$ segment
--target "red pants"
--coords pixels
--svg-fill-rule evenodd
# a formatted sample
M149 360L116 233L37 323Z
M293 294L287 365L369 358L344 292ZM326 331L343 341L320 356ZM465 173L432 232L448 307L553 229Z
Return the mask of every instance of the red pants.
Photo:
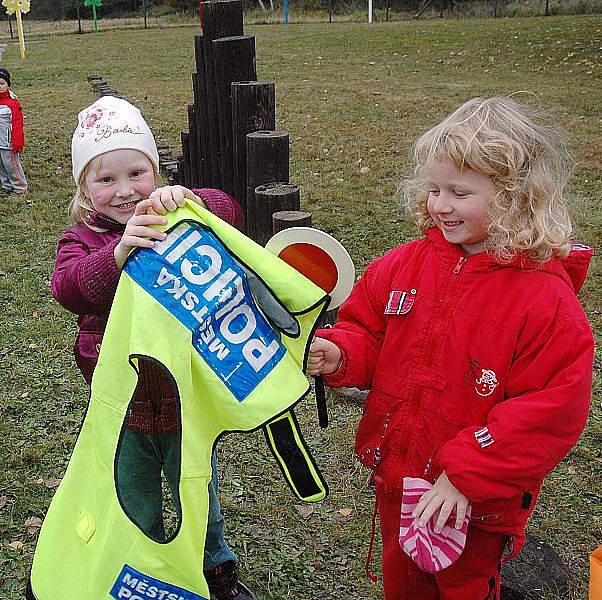
M399 538L401 503L399 496L383 493L377 493L383 546L383 577L386 600L500 600L500 578L499 569L506 541L506 536L469 526L465 549L456 562L446 569L434 575L421 571L399 546Z

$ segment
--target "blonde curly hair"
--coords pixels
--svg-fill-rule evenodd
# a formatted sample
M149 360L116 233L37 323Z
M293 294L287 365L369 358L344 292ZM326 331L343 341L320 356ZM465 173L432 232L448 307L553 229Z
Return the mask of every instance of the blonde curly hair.
M72 220L77 223L81 223L87 221L90 212L95 211L90 197L86 182L88 175L93 167L98 174L102 164L102 154L86 164L80 176L76 190L68 208L68 212ZM155 183L157 186L160 182L160 176L155 165L151 162L153 168Z
M570 173L568 156L562 131L550 123L546 115L529 109L510 97L496 97L488 99L475 98L466 102L440 123L421 136L413 147L415 165L413 177L404 183L403 190L407 208L415 215L419 228L424 231L435 224L426 206L429 194L427 164L428 160L450 160L460 169L471 169L488 176L497 191L491 202L486 247L502 262L510 261L520 251L536 261L543 262L554 256L563 257L569 253L572 228L564 194Z

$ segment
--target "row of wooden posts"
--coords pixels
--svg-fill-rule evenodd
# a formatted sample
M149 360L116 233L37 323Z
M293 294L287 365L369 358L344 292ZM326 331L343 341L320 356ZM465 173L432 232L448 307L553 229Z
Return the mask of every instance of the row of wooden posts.
M294 225L311 225L311 214L300 212L299 187L289 181L289 133L276 129L275 83L267 81L257 81L255 46L255 37L243 34L243 9L241 0L227 0L202 3L202 35L195 36L194 49L196 71L192 75L193 101L188 104L188 130L181 132L182 156L182 168L179 172L180 182L188 187L216 187L229 193L237 199L245 215L245 233L261 245L265 244L275 231ZM288 214L272 216L280 211Z
M276 129L275 108L275 86L274 82L256 81L255 37L243 35L243 10L241 0L226 0L214 2L203 2L203 33L194 37L195 71L192 75L193 101L188 104L188 129L181 132L181 154L175 157L168 146L158 143L161 172L171 184L179 183L190 188L214 187L228 192L237 199L245 215L245 234L263 246L273 233L292 226L311 226L311 214L300 211L299 186L289 181L289 133ZM98 75L89 75L88 80L98 95L120 95Z
M294 210L281 210L284 205L298 205L299 199L299 186L288 183L269 183L258 186L255 190L255 194L258 198L258 203L266 208L266 214L272 214L271 233L276 233L287 228L299 226L311 226L311 213ZM168 145L159 142L157 146L159 157L159 167L160 171L170 184L186 183L185 178L181 176L186 167L183 155L175 157ZM95 74L86 76L88 81L96 93L100 96L110 95L117 97L123 97L106 82L102 76ZM288 198L292 198L295 202L289 202ZM283 196L286 201L282 202Z

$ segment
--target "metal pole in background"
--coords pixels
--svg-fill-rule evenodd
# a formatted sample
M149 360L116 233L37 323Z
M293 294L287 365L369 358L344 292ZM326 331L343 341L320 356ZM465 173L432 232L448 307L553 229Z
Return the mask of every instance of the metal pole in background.
M368 0L368 23L372 23L373 21L373 0Z
M144 24L144 28L147 29L147 4L146 0L143 0L143 8Z
M440 0L440 18L443 18L444 16L444 6L445 0Z
M498 4L498 0L494 0L494 18L497 18L497 12Z
M549 16L549 0L546 0L545 5L545 16Z
M14 36L13 35L12 20L10 15L8 15L9 28L11 40Z
M289 19L289 9L288 0L284 0L283 9L284 7L284 24L287 25L288 25Z

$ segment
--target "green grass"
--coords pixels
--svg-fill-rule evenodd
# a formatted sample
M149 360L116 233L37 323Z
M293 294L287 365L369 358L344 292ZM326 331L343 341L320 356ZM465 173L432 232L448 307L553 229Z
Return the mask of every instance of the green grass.
M378 254L416 235L413 225L405 220L395 191L409 169L409 148L414 138L467 98L525 90L525 99L548 108L570 134L570 145L576 162L572 195L577 240L602 248L600 61L602 20L601 16L361 24L325 24L246 27L257 39L258 78L276 81L278 127L291 133L291 181L301 184L303 209L313 212L314 225L332 233L348 248L360 271ZM73 189L70 171L70 141L78 111L95 99L85 77L94 72L142 109L158 138L175 148L192 95L193 37L196 27L104 32L100 35L33 35L22 63L14 41L3 58L25 110L27 146L23 159L32 190L27 199L0 198L0 311L0 440L0 579L0 599L21 599L37 538L24 525L29 517L43 517L53 494L52 479L63 476L86 404L86 389L74 366L71 352L75 320L52 300L48 286L57 238L68 224L66 209ZM263 598L382 598L382 591L362 575L370 529L372 493L353 453L353 433L360 416L360 407L348 398L331 395L331 428L319 430L311 398L299 407L300 420L332 492L311 514L302 513L284 484L260 434L227 438L222 446L222 500L227 519L227 536L239 554L244 579ZM574 573L572 599L586 597L589 553L602 541L601 502L602 357L597 353L592 414L581 441L548 479L528 530L552 544ZM602 329L602 262L596 258L581 298L599 340ZM346 518L338 510L352 508ZM378 544L374 569L378 572Z

